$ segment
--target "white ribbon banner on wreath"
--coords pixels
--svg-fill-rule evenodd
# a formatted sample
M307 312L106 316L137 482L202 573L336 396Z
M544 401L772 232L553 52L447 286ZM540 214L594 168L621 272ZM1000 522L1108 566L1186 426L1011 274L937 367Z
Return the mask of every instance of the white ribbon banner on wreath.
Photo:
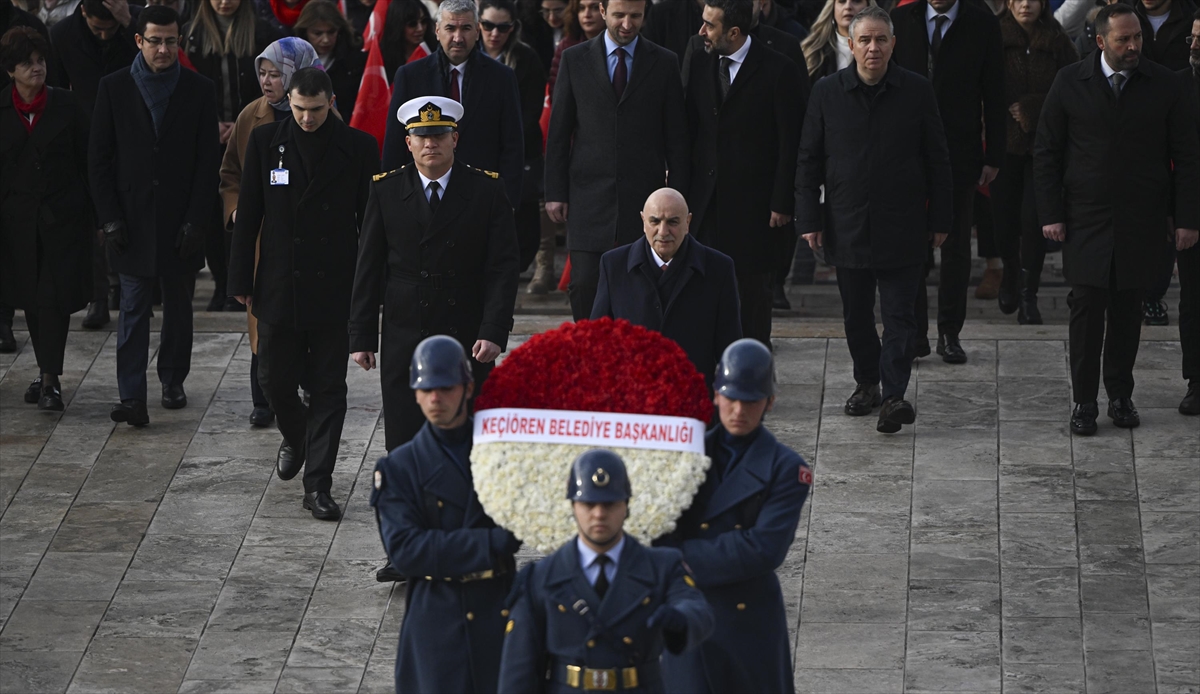
M687 452L704 455L704 424L699 420L683 417L635 414L515 408L498 408L475 412L473 443L522 442L583 445L592 447L625 448Z

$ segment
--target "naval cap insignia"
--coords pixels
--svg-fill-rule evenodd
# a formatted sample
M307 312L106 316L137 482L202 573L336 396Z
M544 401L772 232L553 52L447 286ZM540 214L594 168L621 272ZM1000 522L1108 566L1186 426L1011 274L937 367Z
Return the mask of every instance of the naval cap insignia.
M608 485L611 478L609 473L602 468L598 468L593 474L591 478L593 483L598 487L604 487Z

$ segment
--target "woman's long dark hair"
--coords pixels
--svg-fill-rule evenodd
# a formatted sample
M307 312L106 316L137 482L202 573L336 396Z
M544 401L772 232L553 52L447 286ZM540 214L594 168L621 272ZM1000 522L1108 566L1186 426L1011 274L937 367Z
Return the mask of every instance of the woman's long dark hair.
M481 19L484 12L488 9L495 9L509 13L510 21L514 23L514 27L509 33L502 50L500 61L513 68L511 50L516 44L521 43L521 22L517 7L513 0L481 0L479 4L479 12ZM479 32L483 31L481 26Z
M305 6L293 28L295 35L307 40L307 30L319 23L325 23L335 28L338 34L337 43L334 50L335 54L339 54L343 51L356 49L361 50L362 44L362 37L354 32L349 22L334 3L329 0L310 0Z
M423 19L426 23L426 29L423 41L432 48L437 44L433 20L424 4L418 0L393 0L387 10L381 45L388 81L392 79L397 69L405 63L411 53L411 49L404 43L408 23Z

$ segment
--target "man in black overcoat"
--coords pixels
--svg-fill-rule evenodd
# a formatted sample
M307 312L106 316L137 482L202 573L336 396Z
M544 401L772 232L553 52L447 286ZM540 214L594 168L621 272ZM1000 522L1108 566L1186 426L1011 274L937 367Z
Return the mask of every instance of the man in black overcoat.
M251 309L258 321L258 376L284 437L275 467L280 479L289 480L304 468L304 507L320 520L338 520L341 511L329 492L347 406L346 368L349 345L347 327L359 238L371 180L379 168L377 142L332 116L333 88L329 77L317 68L296 71L288 85L292 117L257 127L251 134L244 161L230 263L228 291ZM296 392L302 382L311 399L306 408Z
M1131 397L1134 388L1133 369L1140 341L1141 302L1167 233L1181 246L1195 241L1200 225L1200 145L1198 141L1196 96L1172 71L1141 57L1142 29L1131 7L1117 3L1101 8L1096 20L1098 51L1089 59L1060 70L1045 100L1035 141L1034 167L1038 209L1045 236L1063 243L1064 277L1071 286L1069 344L1074 410L1069 424L1073 434L1092 435L1097 429L1099 380L1102 374L1109 401L1108 414L1117 427L1134 428L1141 422Z
M451 98L463 106L465 117L455 157L466 165L497 172L502 180L510 206L515 209L519 205L524 167L523 125L517 79L512 69L486 55L479 45L479 16L473 0L444 0L435 17L439 47L434 54L400 67L392 80L392 97L388 112L393 117L401 105L414 98L432 95ZM413 156L406 146L406 132L403 123L398 123L389 117L382 153L382 163L385 170L393 170L413 161Z
M769 344L771 328L772 279L777 262L779 243L795 209L796 148L799 136L802 92L797 66L749 35L753 5L751 0L706 0L703 16L704 51L695 53L689 65L685 92L692 151L691 180L687 192L688 206L693 212L692 232L703 244L731 256L736 267L743 335Z
M605 0L602 6L607 28L601 35L563 52L558 73L547 140L545 189L546 211L552 221L566 224L572 275L568 292L575 321L590 317L595 299L601 255L640 237L643 229L638 213L649 194L666 184L683 191L688 183L689 155L682 86L677 59L672 53L638 36L649 0Z
M430 95L405 102L398 114L408 130L407 144L416 157L413 164L376 176L369 197L355 276L350 323L350 348L354 361L367 370L376 367L376 352L380 351L379 308L383 304L382 354L380 358L386 446L389 451L413 438L426 420L408 388L411 356L419 341L431 335L444 334L456 338L471 357L475 384L481 387L496 357L505 349L512 326L519 270L514 217L497 174L473 168L456 160L454 148L463 107L453 100Z
M178 62L180 32L176 12L162 5L145 8L139 15L135 35L140 51L132 64L101 79L92 120L88 154L92 196L108 247L110 268L120 275L121 300L117 347L117 369L121 403L112 409L111 419L140 427L149 421L146 409L150 319L154 287L161 286L163 318L157 364L164 408L177 409L187 405L183 384L190 369L192 338L191 292L195 274L203 265L203 227L213 217L219 164L215 94L212 82L190 70L182 70Z
M915 411L904 398L911 371L911 343L918 324L913 309L930 242L940 246L950 230L952 211L951 165L934 92L928 80L889 61L895 41L887 12L868 6L850 25L855 63L816 84L809 104L800 152L798 230L814 248L824 246L826 260L836 267L848 345L853 359L856 388L844 407L849 416L865 416L882 404L876 430L891 434L915 420ZM877 286L884 332L882 342L876 332L874 308ZM824 206L820 201L822 185L825 192Z
M641 214L644 230L643 238L605 253L601 261L599 287L591 318L608 317L625 320L659 332L678 343L711 387L716 362L727 346L741 337L742 333L733 261L727 256L704 246L687 234L691 216L683 196L672 188L663 188L653 193L646 201Z
M953 225L942 248L938 291L937 352L948 364L966 363L967 357L958 339L966 317L966 301L971 268L971 230L975 189L994 180L1005 153L1007 106L1004 97L1004 62L1003 45L998 20L983 4L965 0L920 0L892 10L896 43L894 58L896 64L931 80L936 93L954 175ZM928 356L928 308L924 275L916 299L916 356ZM1016 274L1009 278L1015 294Z
M1179 321L1180 342L1183 354L1183 377L1189 383L1186 393L1178 408L1179 413L1192 416L1200 414L1200 244L1193 241L1190 248L1181 248L1189 240L1183 239L1184 243L1177 241L1179 281L1180 286ZM1200 9L1193 16L1192 26L1189 41L1190 46L1189 67L1179 73L1185 82L1185 90L1189 85L1200 101ZM1197 129L1200 134L1200 119L1196 120Z

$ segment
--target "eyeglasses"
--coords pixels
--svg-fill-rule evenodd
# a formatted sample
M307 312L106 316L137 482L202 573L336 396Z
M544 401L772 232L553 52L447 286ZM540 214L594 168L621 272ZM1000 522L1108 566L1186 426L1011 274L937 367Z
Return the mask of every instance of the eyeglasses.
M483 30L487 32L496 31L503 33L508 33L513 30L515 24L511 22L499 23L495 23L485 20L481 20L480 24Z
M542 7L540 10L540 14L544 17L549 16L553 16L557 17L562 15L565 11L565 7L551 8Z
M174 48L179 46L179 37L173 37L165 39L165 40L159 37L143 37L143 42L146 43L155 48L165 45L169 48Z
M1184 35L1184 39L1185 43L1189 46L1200 45L1200 36L1194 35Z

